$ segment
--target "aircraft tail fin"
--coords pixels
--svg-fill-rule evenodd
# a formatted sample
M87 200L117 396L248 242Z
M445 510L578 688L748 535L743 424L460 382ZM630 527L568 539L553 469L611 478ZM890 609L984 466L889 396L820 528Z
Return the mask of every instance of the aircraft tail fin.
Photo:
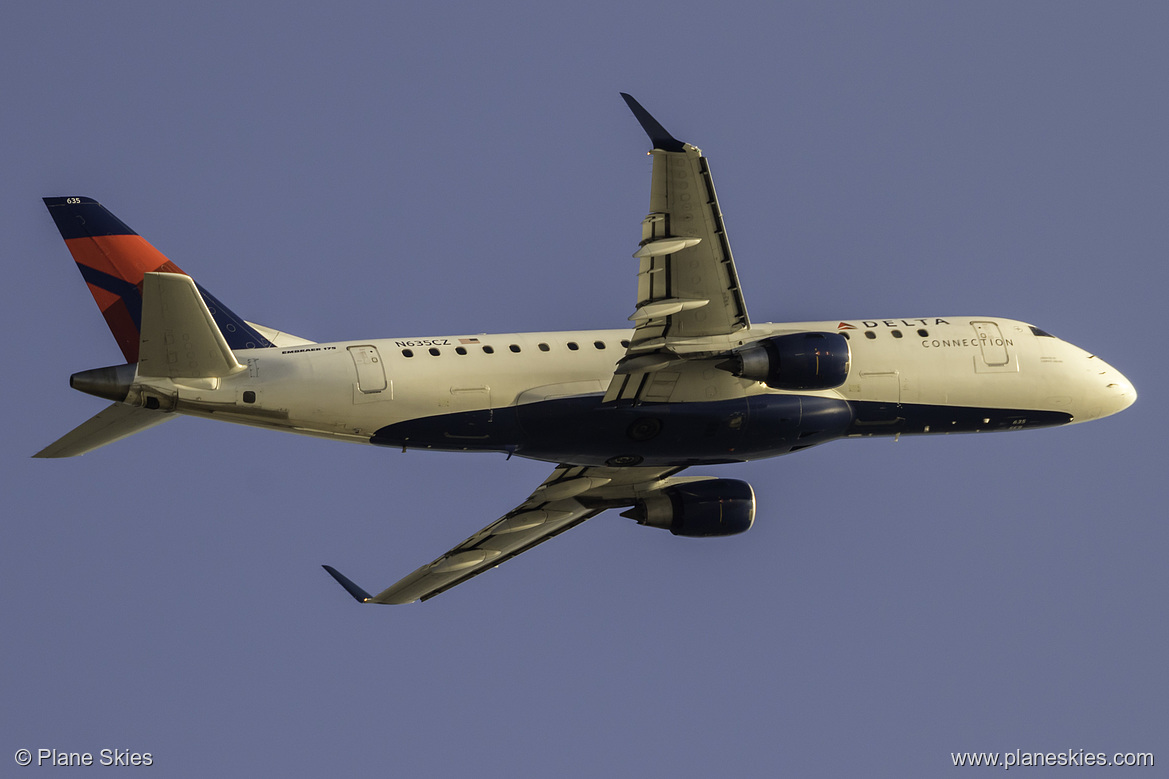
M143 312L142 308L144 275L148 273L185 274L179 267L94 199L83 197L54 197L44 201L125 358L130 363L138 362ZM273 346L270 341L196 283L197 289L225 343L232 349L259 348Z
M131 390L139 379L166 378L178 381L220 378L244 371L215 322L194 281L183 273L147 272L143 274L140 321L141 334L137 350L138 362L86 371L72 375L70 385L83 392L116 401L115 403L36 454L35 458L60 458L80 455L158 424L172 417L147 398L128 399L137 394Z
M82 454L168 420L172 416L145 400L141 404L129 399L137 379L166 378L177 380L222 378L245 370L232 350L274 346L271 341L212 296L170 260L93 199L80 197L59 197L44 201L128 364L74 374L70 381L73 388L117 402L33 456L40 458L70 457Z

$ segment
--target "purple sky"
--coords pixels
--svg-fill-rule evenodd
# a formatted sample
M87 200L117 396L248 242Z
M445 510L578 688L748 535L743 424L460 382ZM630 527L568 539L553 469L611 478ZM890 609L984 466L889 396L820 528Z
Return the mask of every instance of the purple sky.
M0 29L6 270L3 497L0 774L19 748L152 752L155 775L936 776L950 772L953 751L1146 751L1169 764L1167 494L1162 331L1169 245L1169 10L1153 3L1021 3L647 4L86 4L11 4ZM511 509L549 472L549 465L491 455L404 454L183 418L75 460L33 461L29 456L104 406L68 388L69 373L120 362L120 355L40 200L44 196L94 196L245 318L317 340L622 326L635 303L635 249L649 197L648 141L617 93L630 91L674 134L708 153L752 320L983 315L1024 319L1101 356L1128 376L1141 394L1134 408L1099 423L1020 434L839 442L779 460L695 470L752 482L760 504L754 530L731 540L681 540L608 513L425 605L359 608L318 566L330 564L377 591Z

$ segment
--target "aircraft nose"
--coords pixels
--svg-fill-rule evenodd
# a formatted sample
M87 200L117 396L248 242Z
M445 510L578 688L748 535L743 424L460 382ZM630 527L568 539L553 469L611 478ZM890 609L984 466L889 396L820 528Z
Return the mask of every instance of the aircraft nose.
M1100 408L1097 417L1108 416L1125 410L1135 402L1137 393L1132 383L1119 371L1097 357L1089 356L1090 373L1092 377L1090 390L1094 407Z

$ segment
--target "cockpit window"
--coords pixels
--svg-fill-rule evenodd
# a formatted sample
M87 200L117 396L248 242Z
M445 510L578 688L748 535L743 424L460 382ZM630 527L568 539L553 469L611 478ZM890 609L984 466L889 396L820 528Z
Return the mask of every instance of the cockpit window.
M1046 337L1055 338L1052 335L1039 328L1030 325L1030 329L1034 335L1041 337Z

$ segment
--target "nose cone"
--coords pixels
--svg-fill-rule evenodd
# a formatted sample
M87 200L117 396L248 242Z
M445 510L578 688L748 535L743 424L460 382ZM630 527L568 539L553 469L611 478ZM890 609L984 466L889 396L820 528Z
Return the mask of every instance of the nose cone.
M1104 409L1102 416L1113 414L1126 409L1134 403L1137 397L1137 392L1131 382L1120 372L1103 361L1099 361L1102 369L1099 374L1104 384L1103 396Z
M1083 421L1109 416L1124 410L1134 403L1138 395L1131 382L1118 370L1094 355L1086 355L1087 372L1084 378L1085 390Z

